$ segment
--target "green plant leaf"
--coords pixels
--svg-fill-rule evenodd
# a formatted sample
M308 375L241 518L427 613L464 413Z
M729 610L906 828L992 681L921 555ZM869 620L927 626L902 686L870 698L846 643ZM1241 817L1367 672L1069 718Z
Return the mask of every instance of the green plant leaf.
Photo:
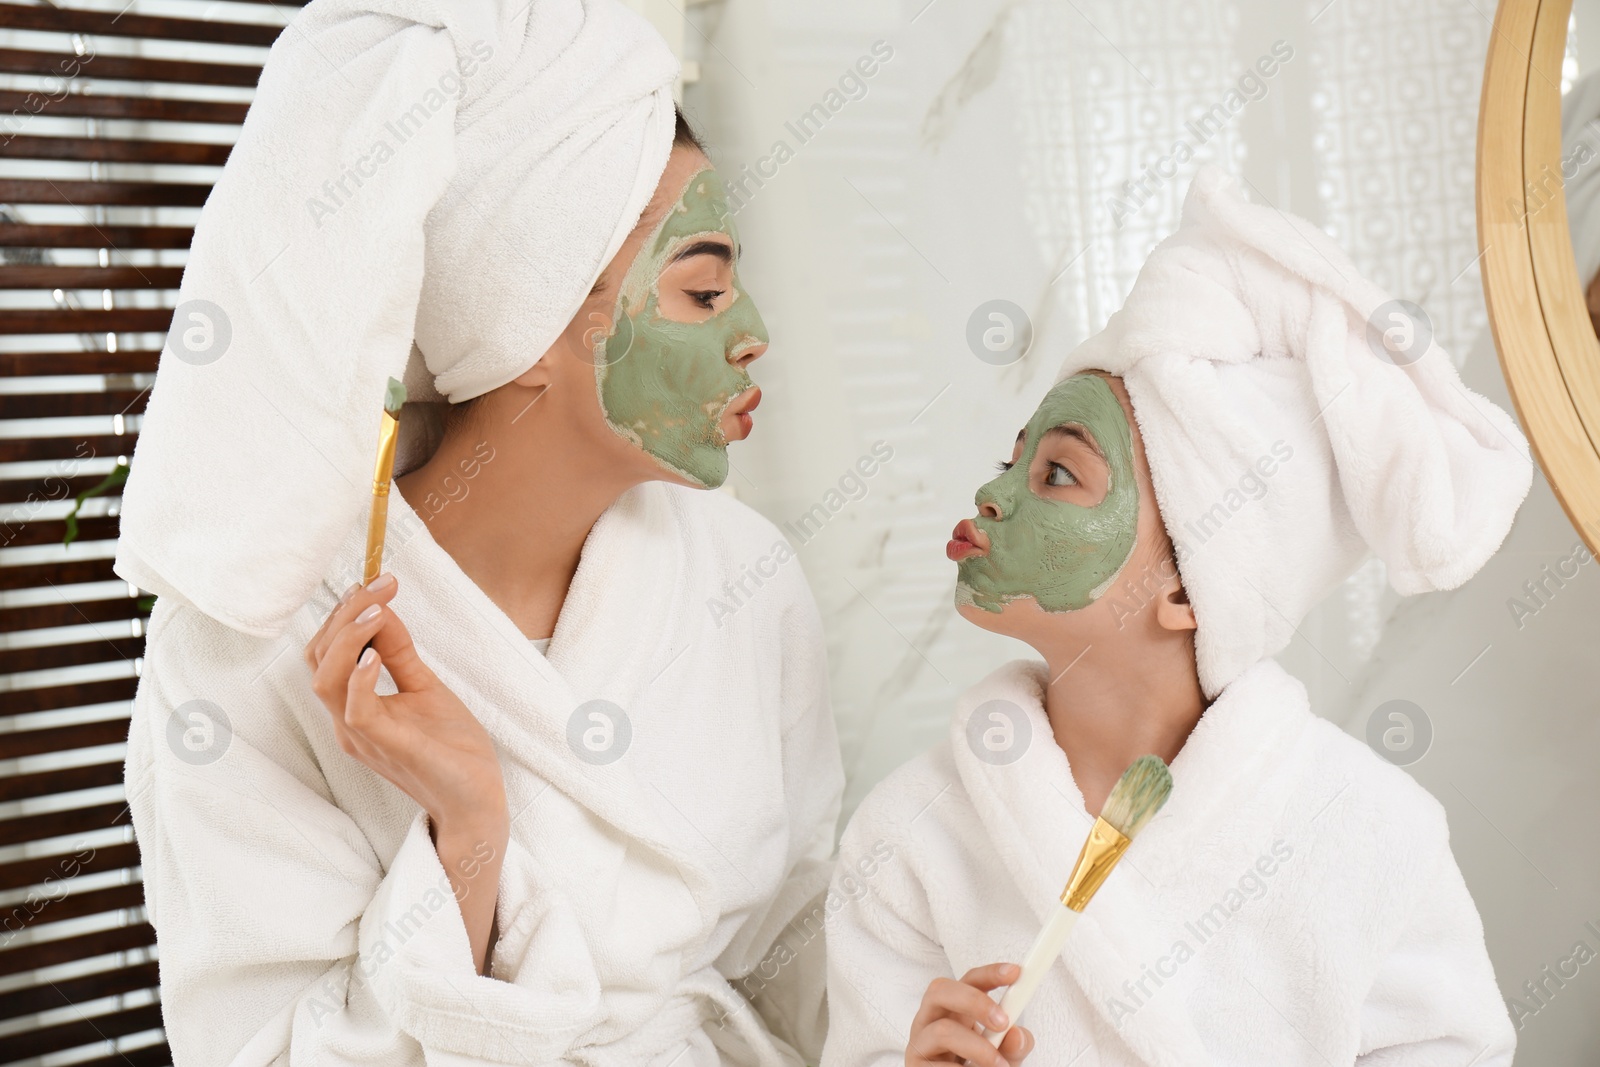
M78 538L78 527L77 516L84 502L88 499L107 494L110 490L124 486L132 465L124 463L118 465L98 484L78 494L72 507L65 517L66 532L63 541L63 545L69 545Z

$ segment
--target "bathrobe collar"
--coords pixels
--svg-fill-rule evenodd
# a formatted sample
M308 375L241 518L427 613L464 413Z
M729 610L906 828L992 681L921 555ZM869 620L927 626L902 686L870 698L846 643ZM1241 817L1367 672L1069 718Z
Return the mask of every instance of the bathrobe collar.
M668 487L650 482L624 493L597 521L587 538L546 658L438 543L399 493L391 493L385 566L408 584L408 623L430 667L456 692L481 691L487 699L471 708L506 760L518 760L536 773L506 776L507 803L515 838L518 817L538 802L545 788L555 789L644 848L653 850L679 870L708 924L717 921L717 895L701 842L688 840L662 799L637 773L631 757L600 765L578 758L568 728L580 705L599 699L630 710L647 702L650 683L670 671L689 669L672 639L688 629L678 618L692 600L681 592L684 562L693 553ZM450 664L475 664L489 654L498 666L493 679L467 668L473 679L457 678ZM360 561L364 552L365 522L347 536L343 558ZM463 630L430 626L418 613L437 618L476 618L482 625ZM613 637L628 633L629 647L615 648ZM386 675L379 692L394 691ZM323 583L335 597L343 592Z
M1189 1067L1210 1060L1179 994L1153 998L1136 1012L1114 1018L1113 1002L1127 997L1122 984L1139 976L1142 963L1170 949L1152 922L1164 888L1181 882L1231 813L1258 799L1274 775L1268 770L1309 724L1310 715L1304 688L1270 659L1259 663L1226 688L1206 711L1171 766L1175 787L1170 801L1144 829L1109 880L1087 908L1063 954L1063 964L1102 1018L1140 1057L1155 1067ZM962 696L952 723L951 748L958 775L1005 868L1043 925L1053 911L1093 820L1043 710L1046 664L1022 659L1001 668ZM1021 757L1004 764L968 741L972 715L995 700L1017 708L1028 734Z

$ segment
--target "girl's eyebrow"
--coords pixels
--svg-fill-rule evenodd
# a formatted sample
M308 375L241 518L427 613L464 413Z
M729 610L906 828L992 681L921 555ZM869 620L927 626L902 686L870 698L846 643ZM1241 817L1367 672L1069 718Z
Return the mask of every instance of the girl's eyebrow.
M1090 449L1103 460L1104 455L1094 438L1085 428L1076 424L1061 424L1046 431L1045 436L1062 435L1078 440Z
M734 259L734 251L729 244L711 240L700 240L687 245L672 256L668 263L673 264L698 255L712 255L730 266Z

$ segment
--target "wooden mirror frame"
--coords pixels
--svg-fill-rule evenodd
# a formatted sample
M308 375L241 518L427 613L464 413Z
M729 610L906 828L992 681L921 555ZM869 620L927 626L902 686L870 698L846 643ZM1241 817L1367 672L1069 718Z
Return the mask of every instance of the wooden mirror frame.
M1476 173L1478 235L1485 297L1499 359L1520 421L1557 499L1591 551L1600 552L1600 345L1589 317L1569 235L1561 165L1561 75L1572 0L1500 0L1488 49L1479 118Z

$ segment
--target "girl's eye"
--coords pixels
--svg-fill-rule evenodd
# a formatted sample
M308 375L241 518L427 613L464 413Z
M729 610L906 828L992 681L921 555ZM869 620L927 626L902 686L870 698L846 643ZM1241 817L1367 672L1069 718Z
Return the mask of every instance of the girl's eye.
M1048 472L1045 480L1047 485L1058 487L1077 485L1077 481L1067 469L1059 464L1052 462L1048 464Z
M716 299L722 296L725 291L719 290L717 291L686 291L691 298L702 308L708 310L713 310Z
M1014 463L1010 461L1001 461L996 464L997 470L1002 473L1009 471L1014 465Z

